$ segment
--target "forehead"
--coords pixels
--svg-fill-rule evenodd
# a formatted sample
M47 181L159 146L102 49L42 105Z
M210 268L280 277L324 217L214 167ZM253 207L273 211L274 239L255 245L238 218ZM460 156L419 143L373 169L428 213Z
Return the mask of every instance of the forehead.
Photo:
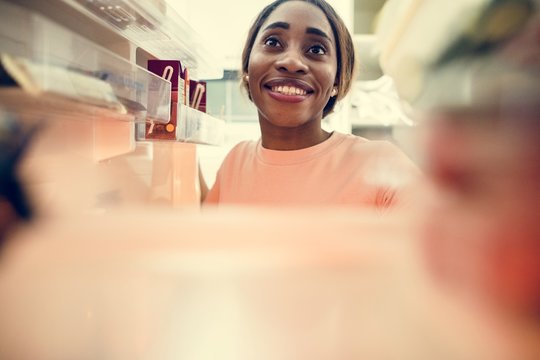
M289 24L291 29L298 28L303 30L309 27L318 29L323 31L333 39L332 29L328 20L324 12L318 6L302 1L288 1L280 5L273 11L262 25L260 29L263 29L270 24L277 22L285 22Z

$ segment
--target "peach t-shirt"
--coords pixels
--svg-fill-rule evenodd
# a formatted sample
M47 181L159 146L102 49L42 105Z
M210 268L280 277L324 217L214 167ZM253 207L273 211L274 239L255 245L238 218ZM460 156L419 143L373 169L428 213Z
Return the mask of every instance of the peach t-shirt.
M300 150L280 151L267 149L262 146L260 141L245 141L236 145L225 158L217 174L215 183L205 198L205 204L219 203L236 204L293 205L364 205L384 209L398 202L401 195L419 175L419 170L405 154L395 146L386 141L370 141L357 136L334 132L327 140L314 146Z

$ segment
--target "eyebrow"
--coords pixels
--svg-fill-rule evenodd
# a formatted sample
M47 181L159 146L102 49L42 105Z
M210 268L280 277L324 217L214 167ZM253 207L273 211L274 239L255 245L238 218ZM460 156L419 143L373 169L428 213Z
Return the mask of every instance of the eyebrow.
M264 28L264 31L271 29L280 28L288 30L290 28L290 24L286 22L275 22L271 24L270 24ZM317 28L312 27L308 27L307 29L306 27L306 33L320 36L330 40L330 37L323 31Z
M330 37L323 31L317 28L309 27L306 29L306 33L308 34L312 34L320 36L325 38L329 40L330 40Z
M277 28L288 29L290 28L290 24L285 22L275 22L273 23L268 25L264 30L273 29Z

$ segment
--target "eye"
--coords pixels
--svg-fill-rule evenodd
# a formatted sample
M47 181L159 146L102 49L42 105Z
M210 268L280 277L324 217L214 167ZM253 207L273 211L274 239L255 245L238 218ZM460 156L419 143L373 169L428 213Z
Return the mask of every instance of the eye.
M274 37L269 37L264 41L264 45L270 47L280 47L281 45L278 39Z
M308 50L308 53L316 55L325 55L327 52L325 48L323 46L319 45L313 45L315 46L311 46Z

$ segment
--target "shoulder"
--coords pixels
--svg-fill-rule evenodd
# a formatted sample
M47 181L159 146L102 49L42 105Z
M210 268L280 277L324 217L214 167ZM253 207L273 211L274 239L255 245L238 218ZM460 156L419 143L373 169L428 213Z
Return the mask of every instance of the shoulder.
M241 141L232 147L227 156L229 157L234 156L238 156L255 151L257 147L258 141Z
M347 144L360 144L370 142L367 139L356 135L351 134L347 134L335 131L332 134L332 136L336 142Z
M256 151L259 141L241 141L232 147L227 154L224 160L223 164L228 164L232 163L245 161L247 158L254 157L256 153Z
M363 161L373 165L382 166L386 168L405 169L414 173L419 172L419 168L404 151L392 142L384 140L370 140L351 134L337 134L342 138L341 145L342 152L346 153L347 157L353 156Z
M346 147L354 149L362 152L367 155L376 156L389 156L401 158L402 157L406 158L405 153L396 145L389 141L385 140L369 140L365 138L355 135L351 134L342 134L338 133L337 135L342 139L342 144Z
M371 140L352 134L334 133L336 142L341 150L349 152L362 154L369 157L385 154L392 154L396 155L402 152L400 149L389 141Z

